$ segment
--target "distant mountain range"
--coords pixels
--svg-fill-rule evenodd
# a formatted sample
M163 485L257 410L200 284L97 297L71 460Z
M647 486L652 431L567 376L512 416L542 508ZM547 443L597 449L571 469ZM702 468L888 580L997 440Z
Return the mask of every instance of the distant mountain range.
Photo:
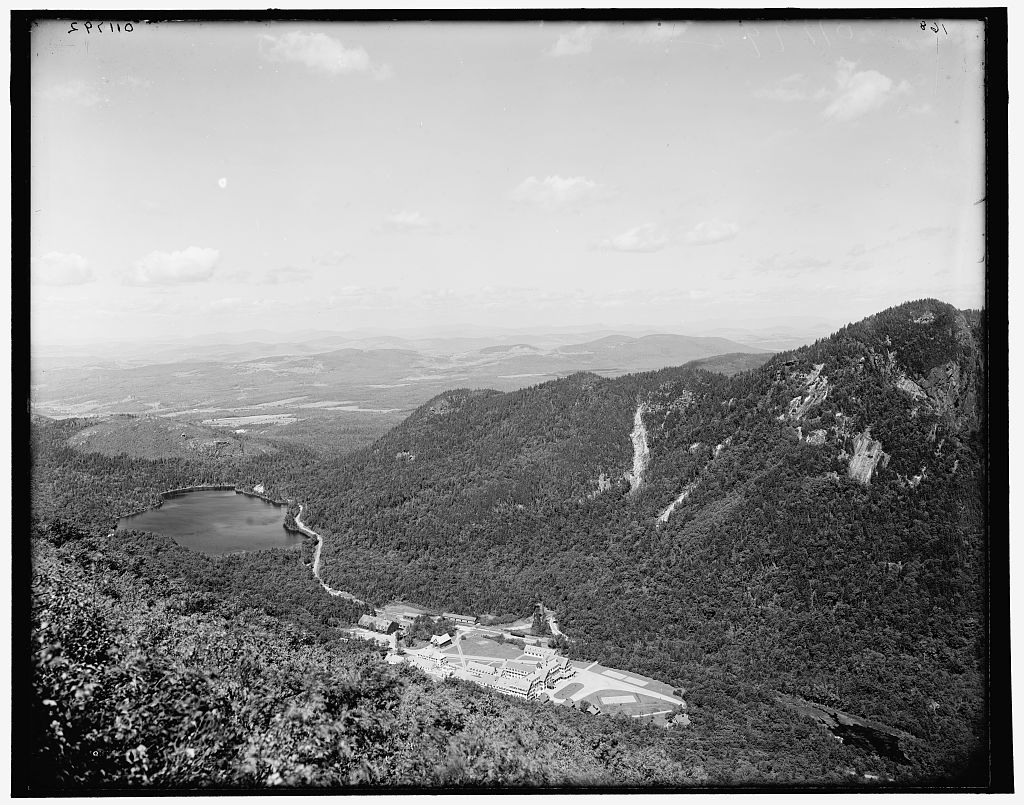
M192 347L193 357L181 359L179 346L171 352L127 359L104 356L54 357L37 356L33 362L32 400L36 413L55 416L121 413L197 416L207 420L259 414L288 416L278 423L332 415L373 414L401 415L448 387L464 386L510 390L584 370L613 376L727 354L749 356L737 367L757 365L770 353L726 339L670 335L606 335L594 340L542 345L526 343L490 343L489 339L457 338L410 341L394 337L362 338L355 346L342 337L326 336L299 344L265 344L250 342Z

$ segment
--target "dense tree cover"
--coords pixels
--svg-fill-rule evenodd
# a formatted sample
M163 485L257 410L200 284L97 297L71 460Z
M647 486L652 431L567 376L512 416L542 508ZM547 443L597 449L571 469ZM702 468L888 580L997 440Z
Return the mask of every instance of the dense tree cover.
M826 783L848 780L865 768L854 753L796 717L784 714L749 745L735 723L724 725L713 716L714 732L664 730L624 718L594 718L566 708L510 699L468 683L436 683L409 667L393 668L379 661L379 649L360 641L324 644L304 629L245 606L228 589L223 594L195 586L192 578L166 575L133 547L65 530L41 533L33 540L32 683L26 763L16 766L16 782L33 793L121 791L137 788L227 789L266 786L351 786L716 785L750 781L787 782L792 772L781 759L789 742L808 742L816 747L815 759L797 777ZM707 743L712 734L724 745L743 746L743 763Z
M804 349L776 356L759 368L727 378L688 366L609 380L581 374L510 394L451 392L426 405L370 448L314 470L302 492L311 524L325 533L322 573L330 584L373 599L402 595L434 606L472 612L523 611L539 598L556 610L575 654L686 686L699 710L731 720L779 690L881 721L917 736L908 765L891 771L901 780L957 779L978 772L985 741L985 436L977 402L984 391L978 325L944 304L924 299L879 314ZM643 491L632 495L622 477L632 464L631 428L640 401L652 456ZM846 476L855 436L868 429L889 456L866 485ZM808 394L808 377L820 363L828 394L797 418L786 416L791 400ZM665 525L657 525L658 514L692 482L692 491ZM902 377L932 389L926 401L897 387ZM824 444L812 444L799 438L824 430ZM599 493L598 477L603 473L612 481Z
M436 620L431 616L424 614L416 617L413 622L404 629L403 644L407 646L413 646L428 641L435 635L449 634L454 636L456 632L454 623L442 617Z
M222 484L248 487L263 483L270 497L288 497L292 478L301 476L314 461L314 455L305 449L282 445L273 453L226 456L199 454L190 458L175 457L144 458L82 451L69 446L68 441L88 425L88 421L72 419L54 420L37 417L32 426L32 503L34 519L41 522L63 520L97 529L112 528L119 518L158 505L162 491L191 486Z
M583 374L513 393L454 391L434 399L370 447L344 459L314 461L297 448L241 461L143 460L80 454L64 444L81 422L44 423L34 427L33 511L44 535L36 591L68 589L93 594L90 613L59 609L36 622L42 660L35 707L55 701L69 725L39 737L67 785L203 785L516 782L846 783L863 770L919 783L981 782L985 739L985 424L977 408L985 387L977 321L929 299L883 313L730 379L690 366L611 379ZM466 685L432 686L410 671L378 668L364 647L333 642L338 621L358 614L321 591L306 573L312 550L260 552L225 561L197 555L147 535L102 536L114 516L151 504L168 487L223 482L264 485L305 504L304 521L325 535L322 572L329 583L377 603L400 596L444 610L527 613L538 599L557 611L569 653L649 675L687 689L692 727L670 734L502 698ZM883 722L911 733L905 765L844 743L776 702L782 691ZM184 659L159 641L176 618L230 639L236 654L199 651ZM845 476L854 436L867 428L891 458L865 486ZM643 490L631 495L623 475L633 464L629 435L639 401L652 455ZM137 675L176 683L215 703L216 716L189 714ZM828 379L828 396L796 420L784 415L816 363ZM368 732L325 700L341 679L380 730ZM194 722L211 724L195 766L166 748L191 746L166 737ZM899 379L942 381L952 363L958 371L927 404L896 388ZM122 730L115 701L129 712L153 712L157 739ZM64 657L84 619L105 630L84 640L114 653ZM110 752L110 771L90 772L83 759L93 751ZM145 667L117 656L119 646L141 646ZM657 515L686 488L691 492L664 525ZM381 690L416 690L397 707ZM260 682L245 696L235 668ZM815 429L827 432L820 446L799 439ZM237 760L240 741L262 761ZM315 671L328 653L338 671ZM278 721L256 718L261 700ZM315 759L322 740L332 747L323 761ZM387 720L397 713L416 721L417 726ZM74 673L46 675L68 661ZM395 747L395 736L406 736L409 752Z

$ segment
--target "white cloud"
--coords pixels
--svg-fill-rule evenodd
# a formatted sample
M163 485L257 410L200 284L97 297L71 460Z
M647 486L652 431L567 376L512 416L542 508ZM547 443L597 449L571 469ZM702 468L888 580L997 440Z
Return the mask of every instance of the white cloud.
M604 191L601 185L584 177L573 177L563 178L555 174L541 180L533 176L527 178L511 191L511 196L514 200L538 205L546 209L568 206L599 195Z
M735 223L716 219L700 222L684 236L688 242L692 244L702 245L725 241L735 237L739 230L739 226Z
M806 77L801 74L794 74L781 79L775 86L754 91L755 97L782 102L829 101L823 113L826 118L840 122L851 120L880 107L893 96L910 91L911 87L905 80L895 85L892 79L874 70L856 71L856 63L840 58L837 64L833 89L820 88L812 90Z
M297 31L293 31L281 36L261 35L260 42L269 44L266 54L270 60L296 62L304 65L312 70L332 75L338 75L371 71L379 78L390 76L390 67L372 65L368 53L361 47L346 48L339 40L322 33L309 34Z
M94 276L86 258L74 253L49 252L40 258L31 260L31 277L33 281L43 285L58 286L81 285L92 281Z
M155 251L135 263L134 270L124 279L128 284L141 285L168 285L203 282L212 278L220 254L218 250L191 246L184 250L170 253Z
M665 248L669 243L669 236L653 223L645 223L628 230L614 237L602 242L601 247L617 251L628 252L654 252Z
M837 89L836 94L824 111L824 117L837 121L849 121L880 107L890 98L899 93L909 91L910 87L905 80L895 87L892 79L874 70L855 71L856 63L840 58L835 78Z
M427 217L417 211L402 210L388 217L385 222L385 228L409 231L425 231L434 227L434 223Z
M585 54L591 51L595 40L601 34L601 29L592 25L581 25L566 33L559 36L550 54L556 57Z

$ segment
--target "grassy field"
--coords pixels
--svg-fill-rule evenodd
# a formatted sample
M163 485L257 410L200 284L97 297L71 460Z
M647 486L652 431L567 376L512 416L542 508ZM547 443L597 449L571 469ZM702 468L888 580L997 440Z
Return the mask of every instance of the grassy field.
M495 659L516 659L523 654L522 648L510 643L500 644L493 640L484 638L477 633L470 632L465 635L462 641L462 650L463 654L482 656ZM444 648L444 654L458 656L458 649L454 646Z
M584 687L580 682L572 682L562 687L554 690L553 697L561 699L573 695Z

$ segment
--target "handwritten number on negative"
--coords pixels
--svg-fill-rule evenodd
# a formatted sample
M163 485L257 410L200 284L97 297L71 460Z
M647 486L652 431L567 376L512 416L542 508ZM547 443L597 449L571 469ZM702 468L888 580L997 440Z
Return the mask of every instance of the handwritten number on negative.
M108 25L108 31L113 33L116 25L117 32L133 32L134 28L133 24L129 22L124 23L123 28L121 23L103 22L95 24L90 21L82 23L74 21L67 33L75 33L83 30L90 35L94 26L98 33L102 33L104 24ZM79 24L84 25L83 29L78 27Z

